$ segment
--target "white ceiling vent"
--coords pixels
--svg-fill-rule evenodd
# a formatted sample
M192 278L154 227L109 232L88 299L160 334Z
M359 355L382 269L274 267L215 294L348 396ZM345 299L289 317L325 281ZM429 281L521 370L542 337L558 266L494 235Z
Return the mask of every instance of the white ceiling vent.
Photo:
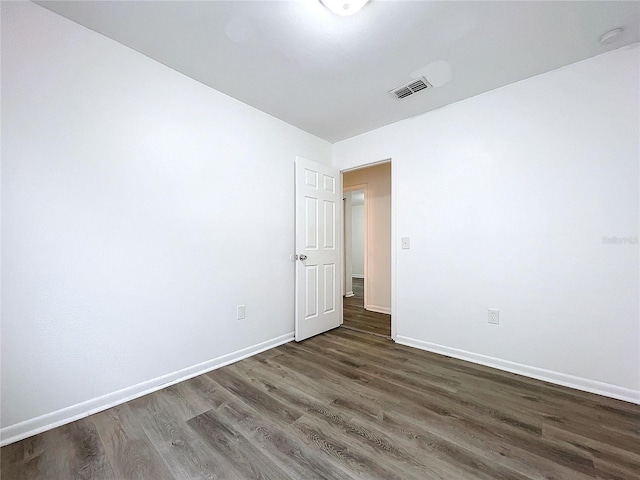
M425 77L421 77L415 80L414 80L407 84L400 86L388 92L399 99L404 98L425 89L432 87L432 85L427 81Z

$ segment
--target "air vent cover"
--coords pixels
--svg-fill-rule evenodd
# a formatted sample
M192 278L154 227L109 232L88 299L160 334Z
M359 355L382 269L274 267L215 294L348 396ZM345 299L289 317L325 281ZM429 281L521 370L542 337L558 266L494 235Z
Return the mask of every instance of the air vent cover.
M390 91L389 93L400 99L407 97L422 90L432 87L432 85L427 81L425 77L421 77L415 80L414 80L409 83L396 88Z

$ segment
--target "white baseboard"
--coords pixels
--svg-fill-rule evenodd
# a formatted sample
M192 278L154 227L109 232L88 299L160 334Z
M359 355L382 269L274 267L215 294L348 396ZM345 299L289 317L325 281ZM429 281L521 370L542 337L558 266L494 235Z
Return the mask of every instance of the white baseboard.
M363 279L365 278L364 275L356 274L352 274L352 278Z
M364 307L366 311L367 310L378 313L388 314L390 315L391 313L391 309L387 307L380 306L374 305L367 305Z
M347 297L353 297L354 295L353 291L350 291L346 293L345 296L345 297L349 298Z
M175 372L168 374L80 403L5 427L0 430L0 447L80 419L134 399L148 394L238 361L294 340L294 332L286 334L266 341Z
M606 383L531 366L444 346L408 337L397 335L395 341L400 344L448 356L486 366L556 384L633 403L640 404L640 390L635 390Z

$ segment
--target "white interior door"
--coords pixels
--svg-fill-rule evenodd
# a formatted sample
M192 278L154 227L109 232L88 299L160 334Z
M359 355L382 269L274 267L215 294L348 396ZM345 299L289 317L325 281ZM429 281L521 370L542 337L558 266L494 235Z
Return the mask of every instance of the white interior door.
M297 157L295 169L296 184L295 203L296 228L295 239L297 260L296 261L295 341L300 341L339 326L342 322L342 297L341 293L342 269L342 228L342 198L341 177L339 171L321 164Z

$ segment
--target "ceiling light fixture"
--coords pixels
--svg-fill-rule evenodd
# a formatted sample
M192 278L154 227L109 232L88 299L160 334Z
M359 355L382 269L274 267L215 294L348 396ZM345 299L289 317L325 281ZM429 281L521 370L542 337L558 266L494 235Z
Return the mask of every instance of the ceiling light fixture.
M344 16L352 15L356 13L366 4L368 0L320 0L326 8L339 15Z

